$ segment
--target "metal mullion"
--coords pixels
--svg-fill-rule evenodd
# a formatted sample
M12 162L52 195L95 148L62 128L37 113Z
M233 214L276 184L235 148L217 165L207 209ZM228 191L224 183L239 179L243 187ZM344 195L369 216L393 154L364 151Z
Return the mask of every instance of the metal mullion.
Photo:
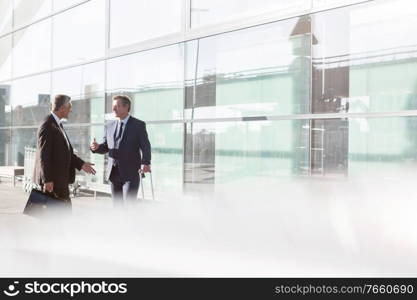
M108 84L107 86L108 74L108 60L107 58L109 54L110 50L110 21L111 23L110 17L111 1L109 0L104 0L106 1L105 10L105 40L105 55L106 59L104 59L104 99L103 103L104 107L104 114L106 114L107 94L107 90Z
M105 58L107 58L109 56L110 52L110 22L111 22L110 18L110 14L111 4L110 0L105 0Z
M309 67L310 75L309 98L309 108L308 112L311 113L313 112L313 46L314 24L314 16L310 16L310 45L309 43L310 49L310 63ZM310 177L312 174L313 161L312 160L312 149L313 137L312 133L313 120L309 119L309 139L308 144L309 150L308 148L309 154L309 168L308 173ZM312 0L311 7L313 7L313 0Z
M186 98L187 93L186 92L187 68L187 63L188 51L187 42L184 42L183 45L183 105L182 112L183 134L182 161L182 192L184 192L184 186L186 178L185 169L186 158L187 132L187 124L183 121L185 120ZM183 0L182 3L183 6L181 19L182 25L182 38L184 41L186 34L190 28L190 17L191 9L190 11L191 4L191 0Z
M54 69L54 16L51 16L50 20L51 24L50 29L51 30L50 35L51 35L50 38L50 70L51 68L50 75L50 97L52 97L53 85L53 72L55 71L51 71ZM52 11L54 11L54 2L56 1L52 1ZM52 99L50 99L50 100L52 104Z
M139 42L124 46L112 49L111 50L107 58L112 58L128 54L155 49L162 47L194 40L201 38L213 36L248 28L277 22L305 15L347 7L375 1L393 1L391 0L365 0L359 2L341 6L340 4L325 8L321 7L307 9L286 14L277 15L273 13L267 17L263 15L254 16L249 18L241 19L225 22L206 25L192 29L188 24L183 25L181 32L170 34L157 38ZM185 9L189 10L191 6L190 1L192 0L183 0L186 1L186 5L182 4ZM183 34L184 28L183 27L189 28ZM186 21L188 23L191 18L190 15ZM279 10L274 12L279 14Z
M277 10L271 13L252 16L248 18L238 18L232 21L217 23L199 27L189 31L186 39L178 42L182 42L186 40L190 40L206 36L209 36L241 29L255 26L279 21L304 15L309 14L352 6L374 1L383 2L389 2L393 0L363 0L358 2L344 4L342 3L330 4L325 6L297 11L285 14L280 14L280 10ZM25 28L59 14L67 11L91 1L93 0L86 0L73 5L62 10L58 11L39 19L21 26L17 28L13 28L13 30L0 35L0 38L9 34ZM201 32L207 32L204 34L198 34L199 30ZM187 2L192 0L183 0ZM218 30L213 30L214 27ZM193 34L190 32L196 32Z
M374 118L409 117L417 117L417 110L410 110L408 111L386 112L360 113L333 113L307 114L285 115L264 116L250 117L241 117L219 118L185 119L168 120L170 119L162 120L146 120L146 124L162 124L195 123L233 122L248 122L271 121L298 120L312 120L335 119L346 119L365 118L367 119ZM105 123L70 123L65 126L89 126L102 125ZM26 126L17 126L20 128L27 128L36 127L39 125L30 125ZM7 129L8 125L4 127L0 127L0 129Z
M48 19L56 15L60 14L76 7L84 4L93 0L85 0L85 1L78 3L59 11L55 12L54 12L36 20L20 26L16 28L14 28L14 4L13 7L13 16L12 18L13 22L12 31L10 31L4 34L0 35L0 38L9 34L13 34L16 32ZM53 5L52 3L52 7L53 9Z
M97 58L82 62L42 71L4 80L1 82L24 78L41 74L88 64L104 60L140 52L168 46L210 36L217 35L233 31L235 31L268 23L277 22L290 18L300 16L300 12L279 18L276 17L272 20L264 20L261 22L256 22L253 24L242 26L242 22L234 21L228 25L217 24L206 26L208 31L205 31L200 28L187 30L183 33L176 33L155 39L142 42L119 48L111 49L109 44L106 45L106 53L104 57ZM106 35L107 43L110 43L109 30L109 17L106 15ZM88 0L55 13L48 17L51 17L75 7L83 4L92 0ZM376 0L367 0L356 3L347 5L346 6L352 6L368 2L378 1ZM331 10L341 8L345 6L336 6L326 9L327 10ZM311 13L319 12L324 10L316 9L317 10L312 9ZM390 0L377 0L383 2L392 1ZM107 7L106 13L109 14L109 7ZM37 21L24 27L27 27L41 20ZM187 3L192 0L183 0ZM13 31L13 33L18 30L22 30L20 28ZM190 7L189 4L184 7ZM8 33L3 36L6 36L11 33ZM40 20L46 19L47 17Z

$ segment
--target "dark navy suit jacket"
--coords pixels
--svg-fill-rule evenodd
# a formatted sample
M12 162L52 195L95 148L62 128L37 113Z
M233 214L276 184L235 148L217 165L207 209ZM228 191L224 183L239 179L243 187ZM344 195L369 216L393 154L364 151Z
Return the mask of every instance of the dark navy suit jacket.
M125 127L122 138L119 144L119 148L115 150L115 131L117 128L118 120L111 121L106 124L105 127L103 142L96 151L91 151L94 153L104 154L109 153L106 177L108 181L116 159L119 170L120 178L123 181L131 181L136 180L140 177L138 172L142 164L146 165L150 165L151 159L151 147L146 129L146 123L131 116L130 116Z

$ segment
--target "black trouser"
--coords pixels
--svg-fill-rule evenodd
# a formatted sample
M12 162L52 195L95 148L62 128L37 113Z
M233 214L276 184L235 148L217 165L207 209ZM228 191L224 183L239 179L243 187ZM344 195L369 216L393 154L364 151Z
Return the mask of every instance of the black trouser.
M54 187L54 191L57 196L61 199L63 199L71 203L70 195L69 191L69 187L67 186L65 187Z
M56 187L55 185L53 191L58 198L62 200L62 205L60 204L61 205L55 207L57 210L65 212L71 212L72 210L72 204L71 202L69 189L68 185L64 187ZM41 186L42 191L44 187L43 185L42 185Z
M61 199L62 199L64 203L60 209L67 211L72 211L72 204L71 202L69 189L68 185L64 187L54 187L54 191L57 196Z
M137 195L139 187L139 173L137 179L130 181L123 181L121 180L118 167L113 166L109 179L111 183L112 198L114 206L122 205L125 203L135 203L137 200Z

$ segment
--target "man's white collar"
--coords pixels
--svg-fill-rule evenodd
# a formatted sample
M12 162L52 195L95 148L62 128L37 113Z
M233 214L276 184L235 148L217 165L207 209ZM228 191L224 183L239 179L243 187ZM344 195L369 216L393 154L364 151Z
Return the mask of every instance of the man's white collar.
M51 113L58 125L61 123L61 119L59 119L59 118L52 110Z

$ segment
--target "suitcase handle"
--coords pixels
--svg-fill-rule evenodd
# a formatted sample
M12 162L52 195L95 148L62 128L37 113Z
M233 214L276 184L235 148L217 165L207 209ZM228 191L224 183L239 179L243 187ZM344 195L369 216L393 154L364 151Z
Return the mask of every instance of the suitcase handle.
M140 175L141 173L140 179L140 183L142 195L142 200L145 200L144 191L143 178L145 178L145 173L140 170ZM153 201L155 200L154 195L154 189L152 176L152 172L149 172L148 171L151 184L152 200Z

